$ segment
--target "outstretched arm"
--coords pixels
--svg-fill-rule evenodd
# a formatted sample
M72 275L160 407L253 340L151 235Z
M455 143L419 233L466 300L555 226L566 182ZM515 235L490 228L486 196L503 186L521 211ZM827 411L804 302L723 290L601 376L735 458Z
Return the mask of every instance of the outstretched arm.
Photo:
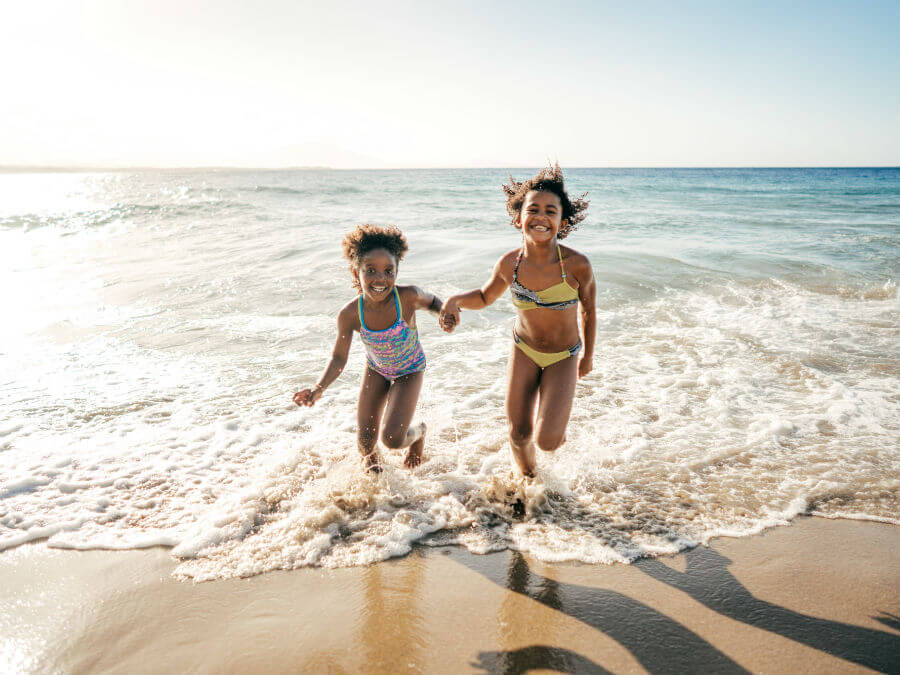
M507 255L499 259L494 268L490 279L480 288L452 296L445 302L440 314L439 322L446 332L451 332L460 321L459 309L479 310L493 304L510 285L511 279L508 267Z
M440 313L443 306L443 302L439 297L416 286L409 287L415 292L415 305L416 309L421 309L436 314Z
M313 406L331 383L338 378L346 364L353 335L353 315L346 306L338 316L338 334L334 346L331 358L323 373L314 387L296 392L293 397L293 402L300 406Z
M593 357L596 333L596 285L590 263L585 259L583 264L577 271L579 302L583 345L584 349L579 363L578 372L579 378L588 374L593 368Z

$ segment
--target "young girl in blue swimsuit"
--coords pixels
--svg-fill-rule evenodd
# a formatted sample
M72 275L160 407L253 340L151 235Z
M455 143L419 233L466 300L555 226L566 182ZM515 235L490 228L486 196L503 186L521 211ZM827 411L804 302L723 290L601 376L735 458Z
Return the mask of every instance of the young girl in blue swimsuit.
M404 467L413 468L422 461L426 428L423 422L413 425L412 419L422 385L426 362L416 329L415 312L421 308L438 314L443 301L415 286L395 286L399 263L408 249L405 238L398 228L362 224L344 238L343 246L355 287L361 294L341 309L338 316L338 333L331 359L315 386L295 393L292 400L299 406L313 406L344 368L354 332L358 332L367 353L368 366L363 377L358 401L358 445L368 470L378 473L381 469L375 448L381 426L381 439L386 448L408 448L404 461Z
M512 337L506 405L511 447L517 463L524 476L533 476L536 468L534 445L545 451L554 451L564 442L577 379L591 372L596 328L595 283L590 263L584 255L560 243L584 218L588 202L583 198L571 201L565 189L562 172L558 165L542 170L534 179L504 185L511 224L522 231L523 246L503 255L496 263L491 277L482 288L449 297L439 318L445 331L451 332L458 322L460 309L481 309L492 304L510 287L518 318Z

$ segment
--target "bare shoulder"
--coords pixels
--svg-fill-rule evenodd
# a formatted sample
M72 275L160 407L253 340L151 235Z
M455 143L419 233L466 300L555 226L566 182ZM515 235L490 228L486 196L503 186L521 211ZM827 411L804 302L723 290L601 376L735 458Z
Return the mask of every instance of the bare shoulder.
M573 273L580 280L584 279L585 281L591 278L593 274L590 261L587 256L567 246L560 245L563 261L567 269Z
M338 325L343 329L360 330L360 324L358 306L358 296L344 305L339 312L338 317Z
M510 251L502 255L498 260L495 266L495 270L505 276L511 276L514 268L516 260L520 252L519 248Z
M418 307L424 295L424 291L420 287L413 285L395 285L401 302L402 306Z

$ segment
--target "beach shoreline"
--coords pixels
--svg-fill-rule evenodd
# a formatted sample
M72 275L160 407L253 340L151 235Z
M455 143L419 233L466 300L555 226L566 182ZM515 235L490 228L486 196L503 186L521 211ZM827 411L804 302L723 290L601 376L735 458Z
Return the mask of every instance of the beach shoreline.
M7 672L174 672L495 673L544 671L601 673L684 672L897 672L900 664L900 529L888 524L800 517L789 527L777 527L748 538L715 538L709 546L629 565L545 564L526 554L509 551L478 556L457 547L418 547L408 556L365 567L331 569L309 568L206 583L180 582L170 574L177 563L165 548L117 552L60 550L33 543L0 554L4 582L0 597L0 638Z
M15 319L6 330L0 448L0 549L31 541L81 549L178 544L181 555L205 550L208 556L181 566L180 573L210 579L275 570L291 564L360 565L401 553L433 532L461 531L472 550L491 550L507 539L541 559L606 563L645 552L668 553L715 536L749 534L802 514L898 520L900 467L897 259L898 170L570 170L565 181L572 195L590 194L596 203L570 241L592 263L598 294L593 370L577 382L564 447L538 460L542 478L523 502L541 517L519 524L512 509L522 485L508 451L507 371L516 311L509 296L467 317L451 335L423 315L416 327L429 365L414 417L428 424L427 460L413 473L402 468L399 453L383 453L388 472L375 482L359 471L357 440L358 395L367 357L357 339L342 373L317 406L297 408L290 395L314 384L335 342L335 316L354 294L339 241L362 217L402 227L410 247L398 278L446 298L482 283L499 256L521 245L499 187L509 176L499 170L353 172L147 171L112 174L2 174L0 189L13 196L0 217Z

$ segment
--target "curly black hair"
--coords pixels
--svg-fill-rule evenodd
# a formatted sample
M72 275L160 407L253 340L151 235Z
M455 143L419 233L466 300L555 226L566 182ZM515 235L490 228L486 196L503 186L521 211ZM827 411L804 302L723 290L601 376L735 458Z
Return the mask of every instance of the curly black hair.
M511 225L515 226L528 192L533 191L544 191L552 193L559 197L562 209L561 219L567 221L559 230L557 234L557 239L563 239L576 229L586 216L585 212L590 202L585 199L587 191L577 199L571 201L565 189L562 171L557 163L543 169L532 179L521 182L517 181L510 175L509 183L501 186L507 197L507 210L511 218Z
M343 238L342 245L344 256L348 261L354 288L361 289L358 279L353 273L358 267L361 258L371 251L382 248L386 250L396 258L397 262L401 261L408 249L407 241L400 229L393 225L383 226L368 224L361 224Z

